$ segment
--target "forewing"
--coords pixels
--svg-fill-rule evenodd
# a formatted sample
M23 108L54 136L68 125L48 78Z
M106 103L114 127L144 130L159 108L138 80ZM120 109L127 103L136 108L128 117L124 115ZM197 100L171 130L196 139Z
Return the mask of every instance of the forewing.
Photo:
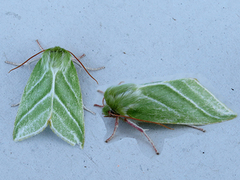
M27 138L35 135L39 133L45 129L47 125L47 122L50 117L51 111L49 107L51 106L51 95L50 97L51 85L53 80L51 70L47 69L42 66L42 58L36 65L28 81L23 93L18 111L16 118L15 123L13 134L13 139L16 141L20 141Z
M196 80L194 79L180 79L166 82L159 82L147 84L140 86L137 91L141 91L139 98L128 107L127 114L128 116L153 122L161 123L166 124L189 124L198 125L214 123L221 122L227 120L233 119L237 115L229 109L222 103Z
M53 131L60 137L72 145L79 144L83 147L84 143L84 117L82 99L81 91L76 69L70 60L65 69L57 72L55 79L55 90L53 96L53 111L52 116L50 122L50 126Z

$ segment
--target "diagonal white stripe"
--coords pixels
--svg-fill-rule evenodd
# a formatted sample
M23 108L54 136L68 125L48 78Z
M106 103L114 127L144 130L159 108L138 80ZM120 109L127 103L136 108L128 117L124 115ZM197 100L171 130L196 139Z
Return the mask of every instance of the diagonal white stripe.
M25 93L28 94L41 82L47 72L46 70L44 73L36 83Z
M62 104L62 102L55 93L54 95L54 98L58 101L65 110L69 116L73 121L79 129L81 132L82 133L81 129L76 119L73 117L64 104L63 102Z
M197 84L207 92L209 93L212 99L208 98L207 100L206 97L205 97L194 88L193 88L185 81L183 81L184 85L185 83L187 87L188 85L188 89L189 87L195 94L199 94L197 95L199 96L210 104L212 104L213 98L220 106L221 107L217 106L219 107L215 106L213 106L211 107L219 112L222 110L222 112L220 113L227 114L232 114L231 110L230 112L229 110L226 106L226 105L221 102L209 91L204 87L197 81L195 81Z
M44 125L42 127L35 131L31 133L24 136L20 136L25 132L26 132L26 129L34 129L31 127L34 127L37 121L39 121L46 112L47 110L48 112L48 109L46 110L40 114L39 114L37 118L33 119L30 123L29 122L27 126L22 126L24 127L20 128L15 139L15 141L21 140L32 136L37 134L44 130L47 126L47 122L48 124L47 120ZM48 120L50 118L49 116Z
M191 99L183 94L173 86L168 83L165 83L165 85L173 90L173 91L177 93L185 99L187 100L192 104L198 109L204 113L205 114L211 117L215 118L220 119L219 117L212 115L203 109L198 105Z
M80 99L79 98L76 93L67 79L64 73L63 74L64 79L70 88L74 95L76 99Z
M75 142L77 143L78 145L79 141L79 138L78 138L76 133L69 128L69 127L65 125L64 121L60 115L55 111L53 109L53 113L58 117L58 119L62 124L62 125L66 131L73 135L75 141L74 142L69 139L68 139L64 136L62 136L62 134L58 132L59 131L55 128L53 123L51 123L52 127L50 128L53 128L56 134L61 137L61 138L67 140L65 141L72 143L70 144L75 144ZM80 130L81 132L81 129Z
M180 117L180 114L175 110L161 102L157 100L147 96L143 94L141 95L145 97L143 98L145 98L158 104L161 106L162 106L168 109L168 111L174 112L176 115Z
M27 112L27 113L22 116L16 125L17 127L21 121L29 114L33 111L34 111L35 108L39 105L50 96L50 93L47 94L38 102L28 111Z

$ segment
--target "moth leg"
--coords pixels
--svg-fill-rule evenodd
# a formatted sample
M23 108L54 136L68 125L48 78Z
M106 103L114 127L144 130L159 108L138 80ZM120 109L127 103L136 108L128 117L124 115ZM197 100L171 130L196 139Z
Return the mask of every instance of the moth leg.
M92 111L83 105L83 109L93 114L94 115L96 115L96 113Z
M20 105L20 103L16 103L18 104L12 104L11 107L15 107Z
M18 66L22 64L20 63L16 63L8 61L5 61L5 63L10 64L16 66ZM25 65L30 64L33 62L37 61L41 58L37 58L33 59L29 61L26 63L25 64ZM40 44L38 40L35 41L38 43L38 44L42 52L43 49L44 50Z
M103 105L100 105L94 104L94 106L103 107L104 107L104 101L105 98L103 96L102 103ZM97 92L99 92L103 94L104 94L104 92L100 90L97 90Z
M190 125L185 125L195 129L202 131L202 132L206 132L207 131L203 129L196 126Z
M95 104L94 105L94 106L99 107L105 107L103 105Z
M39 60L40 60L40 58L37 58L33 59L24 64L25 65L27 65ZM5 61L5 63L10 64L16 66L18 66L22 64L20 63L16 63L8 61Z
M96 68L85 67L87 70L94 71L100 70L105 68L105 66L100 67Z
M37 58L30 60L23 65L31 64L33 62L40 60L40 58ZM16 63L8 61L5 61L5 63L10 64L15 66L19 66L23 63ZM38 44L41 50L44 50L38 41L37 39L36 41Z
M84 67L88 70L95 71L100 70L105 68L104 65L103 67L95 68ZM71 60L76 64L82 68L82 65L78 62L76 58L72 57ZM84 53L82 56L78 57L78 59L80 59L86 56Z
M103 65L102 67L96 68L85 67L87 70L94 71L100 70L105 68ZM72 61L76 64L82 68L81 64L74 58L72 58ZM79 59L80 59L80 58L79 57Z
M119 117L116 117L115 125L114 130L111 136L105 141L106 143L110 141L113 137L115 134L118 127L119 121Z
M104 94L104 92L100 90L97 90L97 92Z
M125 82L123 81L122 81L117 85L120 85Z
M130 125L138 130L143 133L151 144L155 151L158 156L159 154L159 153L155 146L153 142L150 138L146 133L145 130L136 124L129 120L128 121L125 117L124 121L125 121Z
M36 40L36 41L39 46L41 50L44 50L40 44L38 40Z

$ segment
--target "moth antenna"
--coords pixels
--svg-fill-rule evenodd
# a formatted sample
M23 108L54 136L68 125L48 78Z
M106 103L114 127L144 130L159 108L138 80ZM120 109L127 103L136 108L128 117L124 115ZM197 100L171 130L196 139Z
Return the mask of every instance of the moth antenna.
M44 51L46 50L43 50L41 51L36 54L32 56L28 59L18 66L12 69L7 73L9 73L14 70L20 67L26 63L31 59Z
M115 125L114 130L112 134L105 142L107 143L112 139L115 134L119 124L119 117L116 117Z
M82 61L78 61L80 60L72 53L73 52L67 51L74 56L74 57L81 65L91 78L97 82L98 85L98 81L94 78L92 77L90 73L89 73L85 67L81 62ZM83 56L85 56L85 54L83 54L80 58Z
M140 119L135 118L122 115L114 114L110 112L109 113L109 114L115 117L121 117L134 120L142 122L151 123L159 125L164 127L168 129L174 130L174 129L167 126L163 124L155 122L152 122Z

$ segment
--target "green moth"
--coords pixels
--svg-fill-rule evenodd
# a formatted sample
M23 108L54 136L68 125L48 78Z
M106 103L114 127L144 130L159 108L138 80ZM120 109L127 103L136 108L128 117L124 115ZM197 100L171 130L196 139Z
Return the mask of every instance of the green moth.
M152 145L156 153L159 154L153 142L141 127L130 120L142 122L158 124L167 127L163 124L196 125L203 125L222 122L227 120L231 120L237 116L233 111L228 108L222 103L211 93L199 83L196 79L187 78L185 79L181 79L162 82L154 82L140 85L132 84L126 84L110 87L105 91L104 96L107 105L100 105L94 105L97 106L103 107L102 111L105 116L110 117L116 117L115 127L113 133L106 141L107 142L112 138L115 133L118 126L119 118L121 118L129 124L144 134ZM203 129L193 126L193 127L203 131Z
M76 69L71 59L71 54L75 57L90 76L97 82L87 71L82 64L71 52L57 46L56 47L43 50L30 58L19 66L9 71L11 71L19 67L35 56L42 52L43 52L41 59L38 62L32 72L23 93L15 122L13 133L13 137L14 141L20 141L35 135L41 132L49 125L53 132L71 145L79 144L82 148L84 144L84 117L82 97L80 86Z

